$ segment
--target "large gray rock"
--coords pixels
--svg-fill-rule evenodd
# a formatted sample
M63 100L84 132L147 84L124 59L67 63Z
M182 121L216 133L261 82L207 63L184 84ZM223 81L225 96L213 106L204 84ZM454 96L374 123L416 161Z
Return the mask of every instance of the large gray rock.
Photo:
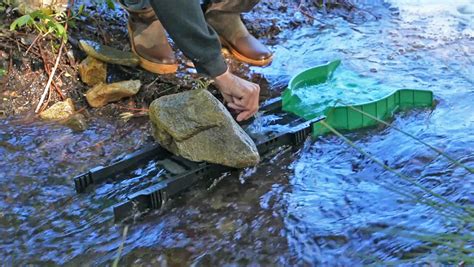
M239 168L257 165L260 159L257 149L253 141L235 121L225 107L210 93L206 90L191 90L185 92L161 97L151 103L149 113L153 128L154 137L161 145L173 153L193 161L204 161Z

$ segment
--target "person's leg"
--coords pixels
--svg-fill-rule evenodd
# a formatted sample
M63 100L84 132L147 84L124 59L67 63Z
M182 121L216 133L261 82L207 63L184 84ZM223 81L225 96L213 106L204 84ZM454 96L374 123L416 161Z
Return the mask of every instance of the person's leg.
M205 13L207 21L216 31L219 35L223 46L227 47L234 56L239 60L252 65L263 66L270 64L272 60L272 54L270 50L249 33L242 21L241 22L240 14L251 10L260 0L208 0L203 3L207 6L207 8Z
M125 10L129 13L128 28L132 51L140 57L140 66L148 71L159 74L172 73L176 72L178 65L173 51L169 43L164 29L147 0L122 0L121 3Z

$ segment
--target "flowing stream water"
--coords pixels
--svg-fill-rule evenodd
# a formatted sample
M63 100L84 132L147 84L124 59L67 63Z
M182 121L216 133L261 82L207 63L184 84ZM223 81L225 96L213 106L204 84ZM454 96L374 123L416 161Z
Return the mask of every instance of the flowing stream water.
M472 222L460 220L422 203L420 199L433 199L417 185L427 188L464 207L472 207L474 203L474 175L458 167L414 140L390 128L378 127L346 134L356 144L396 170L414 178L416 185L401 179L361 155L336 136L332 135L309 141L299 150L283 150L253 169L244 170L239 177L227 177L211 188L196 188L171 201L163 211L153 212L130 223L120 263L127 265L200 266L239 265L333 265L354 266L370 264L459 263L474 258ZM330 14L320 17L312 24L279 34L279 43L274 46L275 60L270 68L253 68L267 78L271 85L277 86L288 82L290 77L307 68L340 58L346 68L378 81L386 87L433 90L438 105L432 110L413 110L396 114L392 124L439 148L469 166L474 166L474 1L408 0L389 1L365 1L360 4L360 17L352 21ZM15 266L28 264L49 265L110 264L117 256L124 225L114 223L111 206L142 185L148 174L158 172L150 165L135 171L133 177L125 181L105 184L86 194L77 195L73 188L72 177L121 153L128 153L146 143L139 127L130 132L123 132L116 124L96 120L85 133L75 133L61 126L5 120L0 122L0 222L0 257L4 265ZM453 243L447 244L432 240L444 234L455 236ZM123 136L120 143L106 142L118 134Z

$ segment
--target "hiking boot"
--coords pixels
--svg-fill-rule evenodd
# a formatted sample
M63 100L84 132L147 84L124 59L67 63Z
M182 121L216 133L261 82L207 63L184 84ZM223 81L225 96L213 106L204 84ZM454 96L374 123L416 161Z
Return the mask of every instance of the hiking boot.
M162 74L173 73L177 71L178 65L175 55L168 41L165 30L155 14L152 8L147 8L139 10L134 10L124 7L129 13L128 25L127 25L129 34L132 52L136 54L140 59L140 66L144 69L153 73Z
M219 35L223 47L226 47L233 56L240 61L256 66L264 66L268 65L272 62L273 56L272 52L264 45L248 32L248 31L241 19L239 14L222 12L215 10L213 10L206 13L206 20L214 29Z

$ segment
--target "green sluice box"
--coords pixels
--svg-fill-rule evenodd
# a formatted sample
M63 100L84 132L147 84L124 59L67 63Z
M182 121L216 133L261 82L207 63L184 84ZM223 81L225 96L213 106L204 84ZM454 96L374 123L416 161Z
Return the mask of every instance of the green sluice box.
M284 111L293 113L307 120L320 116L325 116L325 122L337 130L354 130L366 127L374 126L378 124L374 117L380 120L387 120L398 110L403 109L434 106L432 91L425 90L405 89L394 90L369 77L364 77L341 67L341 62L339 60L305 70L292 78L287 89L282 93L282 107ZM312 133L314 137L328 133L328 129L319 122L315 122L312 128Z

